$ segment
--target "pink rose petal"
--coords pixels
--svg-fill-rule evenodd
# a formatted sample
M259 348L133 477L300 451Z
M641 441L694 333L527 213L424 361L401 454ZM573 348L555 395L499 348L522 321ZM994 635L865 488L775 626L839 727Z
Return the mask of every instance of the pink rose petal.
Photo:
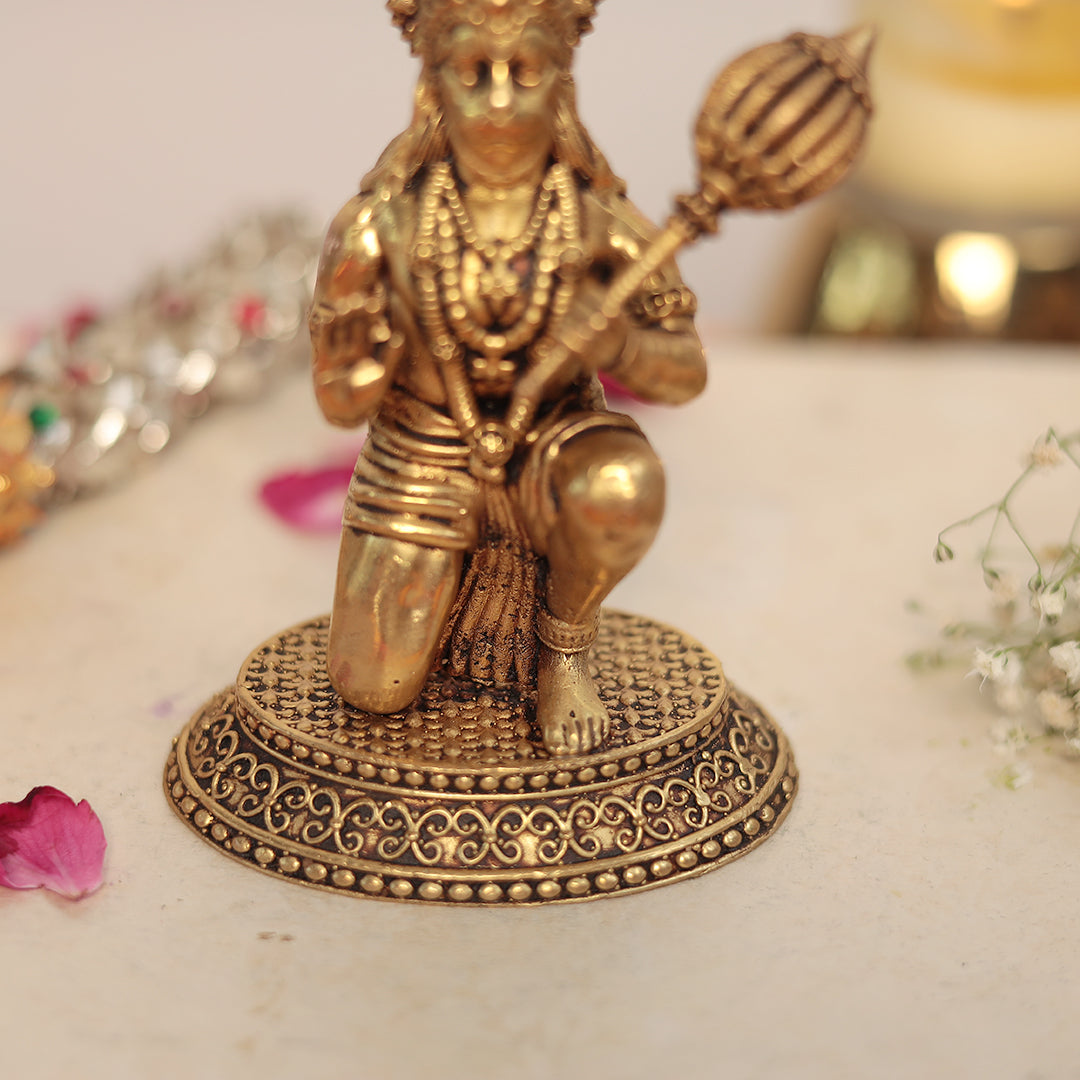
M260 498L270 511L287 524L305 531L335 533L340 532L344 499L353 470L351 466L334 466L311 471L296 471L279 474L266 481L260 489Z
M53 787L41 786L33 789L20 803L0 803L0 886L16 889L46 888L72 899L78 899L95 891L101 884L106 841L100 820L85 800L77 804L67 795Z
M606 398L625 402L636 401L642 401L639 397L624 387L616 378L605 372L601 372L599 376Z

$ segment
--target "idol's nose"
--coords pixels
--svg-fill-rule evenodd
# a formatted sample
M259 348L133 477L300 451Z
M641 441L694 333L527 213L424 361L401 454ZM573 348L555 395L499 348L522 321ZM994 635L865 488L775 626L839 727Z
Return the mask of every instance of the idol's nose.
M513 83L509 62L497 61L492 64L489 103L490 108L494 114L504 113L511 107L513 99Z

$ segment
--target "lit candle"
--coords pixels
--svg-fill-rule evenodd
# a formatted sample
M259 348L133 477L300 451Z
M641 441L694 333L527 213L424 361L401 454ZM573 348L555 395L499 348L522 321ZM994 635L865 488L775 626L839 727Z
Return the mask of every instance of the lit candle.
M907 202L995 218L1006 216L1042 223L1080 219L1080 0L862 0L862 15L880 26L881 33L872 75L878 110L862 172L864 185Z

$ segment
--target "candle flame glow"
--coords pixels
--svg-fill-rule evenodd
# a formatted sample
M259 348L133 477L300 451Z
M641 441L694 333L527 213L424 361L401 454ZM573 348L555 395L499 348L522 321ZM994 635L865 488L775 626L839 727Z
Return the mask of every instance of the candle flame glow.
M985 325L1001 325L1008 316L1019 266L1018 254L1013 244L1001 235L977 233L951 233L942 238L936 246L935 262L942 295L973 322Z

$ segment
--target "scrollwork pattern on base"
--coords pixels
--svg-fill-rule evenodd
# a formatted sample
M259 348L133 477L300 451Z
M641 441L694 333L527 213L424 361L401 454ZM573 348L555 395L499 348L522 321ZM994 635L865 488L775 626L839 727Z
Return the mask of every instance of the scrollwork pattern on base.
M576 900L652 886L703 872L759 844L782 819L796 790L797 774L785 737L755 702L724 684L724 695L705 699L700 717L681 717L669 741L658 743L651 756L613 770L609 753L552 761L530 775L475 763L437 791L439 773L410 771L410 761L363 776L370 748L354 745L326 764L298 761L293 744L265 733L266 708L253 718L241 692L230 688L207 703L180 735L166 768L165 787L178 813L190 826L230 855L287 878L338 891L400 899L486 904ZM671 679L678 681L685 649L670 649ZM281 714L296 715L284 701Z

